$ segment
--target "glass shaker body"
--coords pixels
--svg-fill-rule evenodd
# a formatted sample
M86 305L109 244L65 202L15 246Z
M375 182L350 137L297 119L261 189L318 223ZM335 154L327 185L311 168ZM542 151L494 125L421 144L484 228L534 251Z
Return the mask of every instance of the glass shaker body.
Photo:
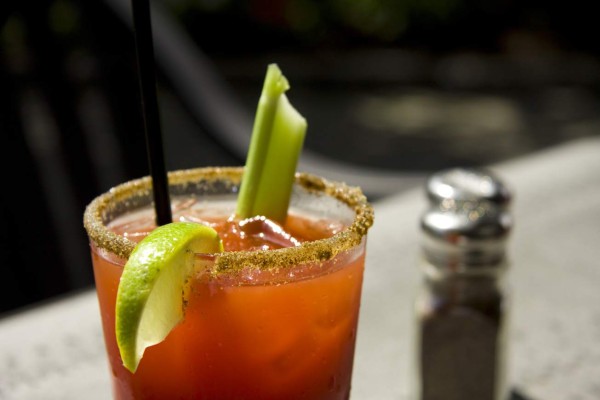
M449 276L424 277L415 305L416 333L415 357L416 361L416 399L423 400L503 400L507 399L506 372L507 336L510 304L505 283L501 274L457 274Z

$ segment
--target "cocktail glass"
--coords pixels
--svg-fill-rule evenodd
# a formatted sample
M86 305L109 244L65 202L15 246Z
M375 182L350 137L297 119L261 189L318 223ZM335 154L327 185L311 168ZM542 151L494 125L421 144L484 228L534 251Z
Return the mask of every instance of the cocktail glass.
M289 210L291 214L302 218L289 218L297 231L314 238L298 246L272 250L226 252L209 255L196 255L196 271L185 291L184 320L160 343L147 349L134 375L123 367L115 337L115 306L117 289L124 263L141 235L153 228L151 179L147 177L122 184L95 199L85 210L84 223L89 237L97 292L115 400L134 399L349 399L365 254L367 232L373 221L373 211L360 189L307 174L297 174ZM168 173L174 220L211 220L232 216L243 168L202 168ZM334 236L322 238L324 229L332 231Z

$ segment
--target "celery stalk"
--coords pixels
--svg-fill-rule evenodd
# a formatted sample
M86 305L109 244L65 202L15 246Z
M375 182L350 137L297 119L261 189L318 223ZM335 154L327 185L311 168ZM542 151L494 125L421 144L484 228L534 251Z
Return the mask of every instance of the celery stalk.
M280 223L285 222L287 214L295 172L302 147L307 127L306 121L291 105L284 93L289 87L288 82L276 64L269 64L257 110L249 149L237 204L236 214L241 218L246 218L261 215Z

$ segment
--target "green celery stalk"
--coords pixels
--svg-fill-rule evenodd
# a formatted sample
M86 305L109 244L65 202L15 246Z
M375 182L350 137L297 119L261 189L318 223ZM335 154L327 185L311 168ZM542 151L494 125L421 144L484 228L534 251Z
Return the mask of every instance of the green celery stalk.
M255 118L252 135L237 203L237 216L241 218L247 218L260 215L280 223L284 223L287 215L296 168L302 148L307 127L306 121L294 108L289 102L284 92L289 89L289 83L276 64L269 64Z

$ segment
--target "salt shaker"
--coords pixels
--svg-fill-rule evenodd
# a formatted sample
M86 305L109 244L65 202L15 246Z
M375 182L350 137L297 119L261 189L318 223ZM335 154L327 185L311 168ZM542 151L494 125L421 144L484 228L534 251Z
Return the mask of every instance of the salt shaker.
M510 310L505 279L508 263L506 246L512 226L512 218L510 212L511 193L499 178L492 173L481 169L454 168L438 172L427 179L426 188L429 206L421 219L421 245L423 282L415 307L416 326L414 400L505 400L509 397L506 382L506 341Z

